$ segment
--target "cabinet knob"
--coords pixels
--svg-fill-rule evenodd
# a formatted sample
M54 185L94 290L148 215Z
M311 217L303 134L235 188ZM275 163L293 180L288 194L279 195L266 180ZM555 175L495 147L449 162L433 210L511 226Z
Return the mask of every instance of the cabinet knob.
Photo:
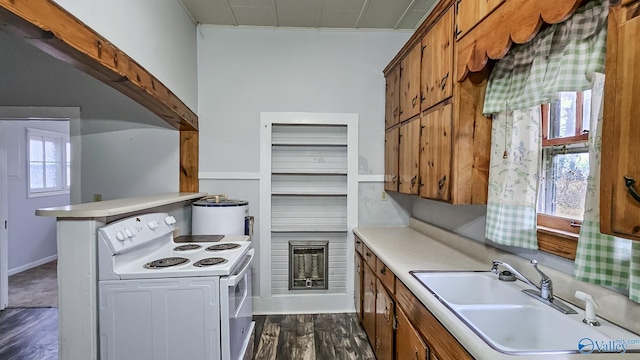
M637 201L640 202L640 194L636 191L635 187L635 183L636 183L635 179L625 176L624 175L625 185L628 189L628 193Z
M417 103L418 97L418 95L416 95L412 100L412 107L415 107Z
M411 179L411 184L413 187L416 183L417 179L417 175L413 175L415 176Z
M380 271L380 272L382 275L386 275L386 264Z

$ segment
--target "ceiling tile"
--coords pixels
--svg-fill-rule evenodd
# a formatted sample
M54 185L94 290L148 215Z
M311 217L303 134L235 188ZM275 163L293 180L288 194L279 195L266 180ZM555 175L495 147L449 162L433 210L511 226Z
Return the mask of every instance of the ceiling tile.
M384 0L370 0L366 10L358 25L361 28L394 28L394 27L411 2L411 0L398 0L394 1Z
M410 11L399 25L397 29L411 29L411 30L415 29L418 24L425 14L425 12L417 11Z
M264 8L250 7L232 7L233 11L237 20L240 25L259 26L277 26L277 22L275 14L275 9Z
M422 12L422 17L429 10L431 9L438 0L417 0L412 9L412 11L415 11Z
M346 11L331 11L323 10L320 23L320 27L335 28L349 28L353 29L356 23L359 16L360 11L354 11L350 12Z
M182 0L182 2L196 21L203 24L234 25L233 19L230 14L230 10L225 0Z
M276 0L276 4L279 24L280 26L299 27L317 27L318 25L320 5L320 0Z
M229 0L230 5L233 7L246 7L267 8L273 8L274 6L274 0Z
M359 13L364 5L365 0L322 0L322 7L323 11L340 11L357 12Z

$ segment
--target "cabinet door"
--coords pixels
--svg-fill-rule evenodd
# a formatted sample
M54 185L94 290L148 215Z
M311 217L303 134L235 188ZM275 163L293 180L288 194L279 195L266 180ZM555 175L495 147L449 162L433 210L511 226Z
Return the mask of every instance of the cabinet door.
M354 257L355 258L354 291L354 300L356 312L359 320L362 322L362 304L363 298L362 294L363 288L363 262L361 257L357 252Z
M428 360L429 350L419 334L411 324L406 316L400 307L396 307L396 316L397 320L396 339L396 359L401 360Z
M401 122L409 119L419 114L420 110L420 81L421 59L421 44L417 44L411 52L401 61L400 70L400 120Z
M458 0L456 5L457 9L457 39L461 38L477 24L483 20L490 13L504 2L504 0L484 0L480 1L476 0Z
M372 346L375 344L375 333L376 327L375 323L376 317L376 280L374 271L365 263L363 263L364 274L363 279L363 316L362 321L364 329Z
M386 77L385 100L385 129L389 128L399 123L399 118L400 84L399 80L400 76L400 67L396 66Z
M421 181L420 192L420 196L426 198L450 201L451 161L451 133L452 105L448 104L422 116L422 126L420 164L420 177Z
M379 280L377 280L376 314L376 333L375 354L377 360L393 360L394 329L395 309L394 303L391 297L383 287Z
M396 127L385 132L385 182L384 189L388 191L398 191L399 177L399 142L400 128Z
M419 186L419 176L420 134L420 129L421 125L419 116L412 120L401 125L400 130L399 163L399 192L407 194L418 194Z
M616 129L609 131L603 130L602 184L603 190L612 189L610 200L605 197L602 198L603 229L607 231L605 222L610 221L611 232L615 235L640 240L640 201L635 199L631 192L640 192L640 129L637 123L640 118L640 71L637 66L640 61L640 46L637 42L637 38L640 33L640 16L627 21L622 20L618 29L617 64L615 86L615 119L604 119L605 127L612 126ZM637 183L627 189L627 179L632 179ZM610 210L605 209L611 200ZM607 213L611 218L606 219Z
M423 111L444 100L452 96L453 84L453 10L451 7L426 35L422 41L422 45L423 57L421 67L421 108Z

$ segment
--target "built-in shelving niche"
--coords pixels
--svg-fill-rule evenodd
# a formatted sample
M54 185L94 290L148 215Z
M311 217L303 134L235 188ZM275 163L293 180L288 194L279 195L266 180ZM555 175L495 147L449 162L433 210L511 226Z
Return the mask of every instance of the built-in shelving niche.
M355 188L348 185L357 169L357 158L353 152L357 150L357 141L350 143L350 132L357 132L357 121L342 121L333 119L324 124L322 119L313 121L303 120L298 123L294 120L286 119L262 124L271 131L263 139L270 138L269 159L270 165L269 174L261 173L269 178L268 195L262 197L269 205L269 237L271 244L271 294L304 293L346 293L348 289L347 274L351 274L348 263L348 245L350 218L350 196L353 204L357 204L357 182ZM291 286L291 275L292 266L297 266L291 259L290 243L319 243L327 243L325 258L327 267L321 287L303 291L299 286ZM352 174L350 180L349 173L351 168Z

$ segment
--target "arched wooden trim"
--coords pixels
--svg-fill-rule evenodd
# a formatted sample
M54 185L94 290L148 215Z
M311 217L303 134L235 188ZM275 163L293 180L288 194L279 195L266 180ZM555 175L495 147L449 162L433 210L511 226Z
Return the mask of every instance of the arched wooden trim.
M62 61L67 63L112 87L144 106L176 129L191 131L198 129L198 117L167 87L133 59L51 0L32 0L28 1L0 0L0 25L3 29L23 38L27 42Z
M553 1L541 0L508 0L495 10L491 15L481 22L458 42L457 81L463 81L470 72L479 72L485 67L489 59L497 60L505 56L513 43L522 44L527 42L534 38L539 31L543 24L555 24L568 19L584 1L580 0L557 0Z

